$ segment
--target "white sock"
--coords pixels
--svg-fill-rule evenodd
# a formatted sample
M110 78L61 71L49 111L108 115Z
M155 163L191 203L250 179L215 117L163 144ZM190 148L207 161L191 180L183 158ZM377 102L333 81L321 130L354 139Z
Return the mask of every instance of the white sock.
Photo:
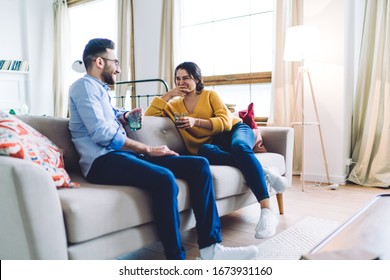
M213 258L214 254L214 252L215 244L213 244L209 246L204 248L200 249L200 258L204 260L209 260Z

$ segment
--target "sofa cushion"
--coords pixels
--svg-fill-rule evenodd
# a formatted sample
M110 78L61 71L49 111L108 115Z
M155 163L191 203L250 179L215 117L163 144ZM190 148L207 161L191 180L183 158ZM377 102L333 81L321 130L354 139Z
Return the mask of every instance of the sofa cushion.
M163 117L143 116L142 121L142 129L135 131L130 130L129 126L125 126L125 129L128 136L130 138L151 146L167 145L170 149L176 152L181 154L186 152L186 150L180 134L172 121L168 118Z
M245 180L238 168L227 166L220 165L222 166L211 165L210 168L212 173L215 191L215 195L216 199L219 199L232 196L246 192L250 189L245 185Z
M111 233L153 221L151 209L152 209L151 201L147 192L135 187L98 185L89 183L80 175L71 173L72 178L81 183L81 187L76 189L63 189L58 191L63 212L68 239L69 243L78 243ZM180 211L190 208L190 204L187 185L184 181L178 179L179 191L178 199Z
M57 187L72 187L76 185L71 181L69 176L64 167L64 163L60 149L51 141L46 137L19 119L7 113L0 112L0 155L4 155L31 161L39 165L47 171L54 181Z
M38 131L44 135L54 143L60 148L63 154L65 168L69 172L77 171L81 171L79 164L79 156L77 152L71 139L71 135L69 129L69 119L65 118L52 117L48 116L34 116L25 115L21 116L17 116L19 119L33 127Z
M271 167L276 168L279 172L280 175L284 175L286 171L285 166L285 159L282 154L268 152L266 153L257 153L255 154L258 159L264 167Z
M254 115L255 117L253 106L254 108L254 104L253 102L249 104L247 109L242 110L238 112L239 116L245 124L246 124L253 129L257 129L257 125L254 119Z
M246 184L245 179L239 169L233 167L227 166L221 166L211 165L210 168L212 172L215 190L216 199L220 199L228 197L247 192L249 190ZM276 167L282 176L285 172L284 158L282 155L274 153L257 153L256 156L264 167Z

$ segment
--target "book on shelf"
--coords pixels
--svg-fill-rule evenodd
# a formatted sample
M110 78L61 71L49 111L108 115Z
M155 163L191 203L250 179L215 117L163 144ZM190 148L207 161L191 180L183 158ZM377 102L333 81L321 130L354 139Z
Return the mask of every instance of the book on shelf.
M23 71L25 72L29 70L29 65L28 61L14 60L0 60L0 70L13 71Z
M2 60L1 63L2 61L2 66L0 70L8 70L11 63L11 60Z

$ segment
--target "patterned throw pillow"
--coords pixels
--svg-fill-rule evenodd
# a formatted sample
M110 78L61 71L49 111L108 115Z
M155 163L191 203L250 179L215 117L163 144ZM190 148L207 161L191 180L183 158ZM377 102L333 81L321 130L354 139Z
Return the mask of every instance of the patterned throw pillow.
M64 163L60 149L51 141L46 137L28 125L17 118L9 114L0 111L0 155L13 157L31 161L43 167L53 179L57 188L64 187L75 187L79 185L71 181L70 177L64 168Z

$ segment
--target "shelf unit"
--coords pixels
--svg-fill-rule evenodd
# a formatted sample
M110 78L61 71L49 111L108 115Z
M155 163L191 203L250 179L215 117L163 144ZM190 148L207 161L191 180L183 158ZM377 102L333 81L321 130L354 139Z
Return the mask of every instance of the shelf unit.
M29 74L29 71L25 71L9 70L0 70L0 73L4 73L17 74Z
M22 106L26 105L30 108L29 92L28 88L29 80L29 72L27 71L4 70L0 70L0 110L7 112L11 109L15 110L16 113L21 113Z

